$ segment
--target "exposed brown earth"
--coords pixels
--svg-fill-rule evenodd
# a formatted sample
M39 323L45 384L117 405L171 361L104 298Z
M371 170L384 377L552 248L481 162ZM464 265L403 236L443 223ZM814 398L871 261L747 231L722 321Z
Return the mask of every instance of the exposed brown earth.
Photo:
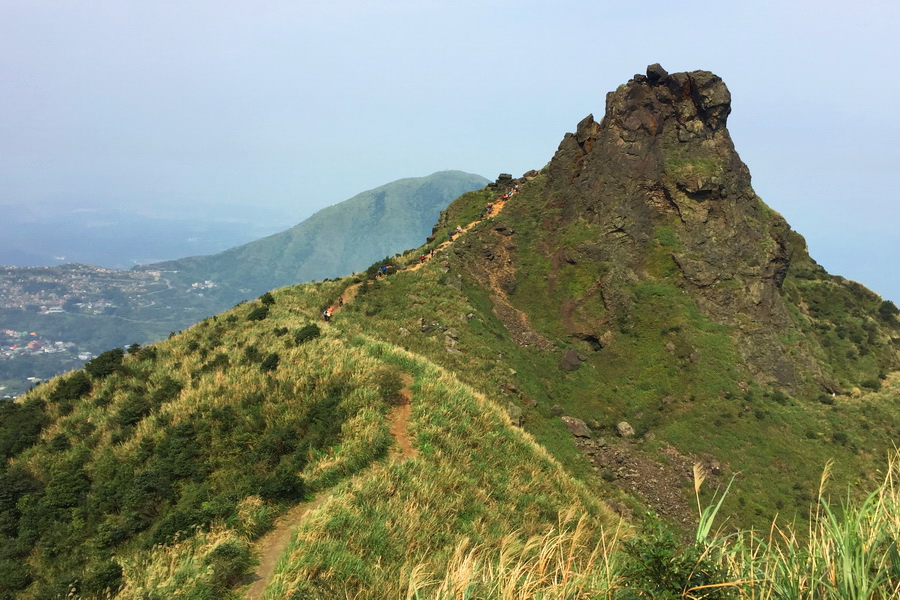
M316 496L313 500L299 504L289 510L276 521L274 529L259 539L257 543L259 563L253 576L253 581L244 596L245 600L258 600L262 598L266 587L272 576L279 559L292 538L297 527L306 514L314 510L330 496L326 491Z
M273 575L278 562L304 518L324 502L330 496L330 492L321 492L312 500L297 505L289 510L277 520L272 530L257 541L258 566L252 577L253 581L244 596L244 600L258 600L262 598L266 587ZM408 431L412 394L410 387L413 381L410 375L404 373L400 376L404 386L399 392L403 402L389 410L390 431L398 446L391 455L397 460L404 460L418 455ZM353 300L360 284L356 284L345 291L344 305Z

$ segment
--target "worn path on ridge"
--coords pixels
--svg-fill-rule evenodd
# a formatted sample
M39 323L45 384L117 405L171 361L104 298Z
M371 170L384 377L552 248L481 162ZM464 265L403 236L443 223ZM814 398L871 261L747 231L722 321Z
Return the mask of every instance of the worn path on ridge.
M328 491L318 493L311 501L301 503L290 509L277 520L273 529L258 540L256 544L259 563L253 575L253 580L244 595L244 600L261 600L268 584L272 578L278 561L293 538L297 529L305 517L321 505L332 495ZM390 423L390 431L396 442L396 446L391 455L393 460L402 460L416 456L417 452L413 446L409 430L409 422L412 394L410 387L414 381L409 374L404 373L400 375L404 387L398 392L402 400L400 404L391 408L388 415ZM349 295L345 294L345 305Z
M265 590L273 575L278 561L292 539L297 529L307 514L315 510L331 496L330 492L320 492L312 500L298 504L286 512L277 520L273 529L258 540L256 544L259 563L253 576L253 581L244 594L244 600L261 600ZM392 459L403 460L417 455L409 433L412 393L410 387L414 381L409 374L404 373L400 375L404 387L400 391L401 403L391 408L388 414L391 435L395 438L396 447L392 452ZM461 228L461 232L456 233L453 240L448 240L435 247L435 252L439 252L451 245L459 236L483 221L497 216L509 200L498 197L493 203L491 211L482 218L474 221ZM334 302L332 318L355 299L359 289L365 282L349 285L342 293L343 303ZM426 253L426 260L417 262L406 270L418 270L432 257Z

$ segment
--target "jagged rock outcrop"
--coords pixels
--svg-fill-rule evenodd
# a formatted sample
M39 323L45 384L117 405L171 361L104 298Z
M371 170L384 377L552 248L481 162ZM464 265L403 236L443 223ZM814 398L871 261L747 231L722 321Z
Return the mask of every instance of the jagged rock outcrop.
M566 134L548 168L547 196L561 208L561 225L583 219L603 232L597 238L576 248L577 255L614 265L599 284L604 303L614 312L628 313L632 300L622 293L623 285L654 276L667 269L675 273L679 285L692 292L701 308L716 320L740 327L742 334L739 343L745 359L758 378L790 387L798 383L797 366L813 371L817 369L810 356L788 357L775 333L793 327L779 291L796 248L804 248L803 238L792 232L781 217L766 208L751 188L749 170L736 153L726 125L731 108L729 90L719 77L707 71L668 74L658 63L607 95L605 117L598 124L591 114L579 123L574 134ZM579 260L570 253L566 260Z
M881 300L857 284L829 275L809 257L804 239L754 193L749 170L736 153L727 128L732 96L721 78L707 71L670 74L657 63L607 95L605 116L598 122L589 114L563 139L550 163L539 173L515 181L521 191L506 203L501 219L470 229L452 251L459 268L489 290L494 313L518 345L549 352L568 346L586 358L561 357L558 368L573 372L584 359L608 365L624 355L634 355L636 364L666 363L685 388L699 371L720 373L735 364L737 378L795 393L834 392L900 364L900 333L896 321L875 315ZM437 226L451 228L447 211ZM708 385L704 393L726 384ZM710 342L711 330L720 338Z

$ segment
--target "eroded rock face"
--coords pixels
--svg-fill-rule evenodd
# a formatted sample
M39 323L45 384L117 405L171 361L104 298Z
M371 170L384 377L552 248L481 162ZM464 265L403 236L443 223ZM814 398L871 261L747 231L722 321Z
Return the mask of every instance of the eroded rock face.
M601 232L595 239L578 247L579 256L614 265L598 284L605 305L611 312L628 313L632 300L622 292L623 286L657 275L661 261L671 265L678 285L692 292L701 308L717 321L740 326L744 339L739 343L747 363L759 380L790 386L798 382L796 359L775 351L759 351L759 347L780 347L776 332L793 326L779 292L792 257L792 244L802 243L780 216L768 210L752 190L749 171L736 153L726 126L731 109L731 95L722 79L707 71L668 74L658 63L606 96L606 115L598 124L591 114L579 123L574 133L566 134L548 168L548 198L562 210L561 225L585 219ZM800 360L802 369L812 369L812 358Z

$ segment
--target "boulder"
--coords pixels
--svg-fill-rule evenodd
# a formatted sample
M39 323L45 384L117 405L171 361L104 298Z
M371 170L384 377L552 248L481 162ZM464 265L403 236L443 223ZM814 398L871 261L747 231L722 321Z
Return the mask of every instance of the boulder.
M508 227L503 221L494 226L493 230L505 236L510 236L515 233L513 229Z
M575 371L579 369L581 365L581 361L579 358L579 353L573 349L568 349L563 355L560 361L559 366L560 369L566 371Z
M616 425L616 429L618 434L622 437L632 437L636 434L633 428L628 422L622 421Z
M561 419L572 434L578 438L584 438L591 439L591 434L589 428L583 420L568 416L562 416Z
M664 69L663 69L659 63L656 63L647 67L647 81L652 86L656 85L664 81L668 76L668 72Z

